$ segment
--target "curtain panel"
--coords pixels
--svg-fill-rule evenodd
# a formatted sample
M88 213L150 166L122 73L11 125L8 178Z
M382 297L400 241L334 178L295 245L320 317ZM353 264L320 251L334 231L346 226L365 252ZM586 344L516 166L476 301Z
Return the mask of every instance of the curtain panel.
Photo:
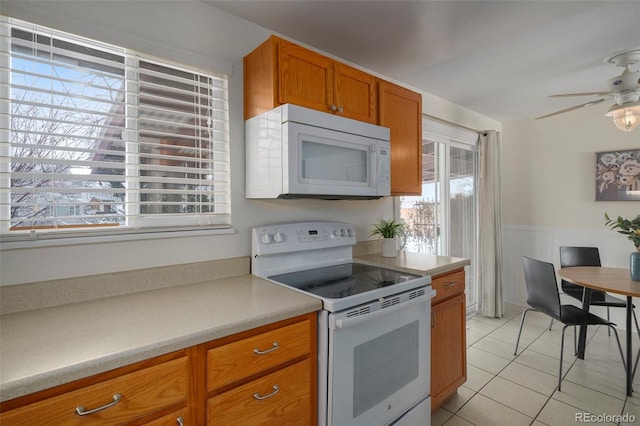
M500 133L495 131L488 131L480 135L479 144L478 215L478 292L476 312L480 315L499 318L503 316L502 255L502 240L501 227L502 223L501 204L501 166Z

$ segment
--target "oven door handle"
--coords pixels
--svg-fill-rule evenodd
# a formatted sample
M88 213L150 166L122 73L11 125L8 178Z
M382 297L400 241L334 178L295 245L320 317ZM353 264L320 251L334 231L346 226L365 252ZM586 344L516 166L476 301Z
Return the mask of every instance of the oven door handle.
M356 326L394 313L413 306L429 302L436 294L436 291L432 289L430 292L409 301L370 313L351 318L336 319L334 325L330 325L330 328L334 329L338 328L341 329L345 329Z

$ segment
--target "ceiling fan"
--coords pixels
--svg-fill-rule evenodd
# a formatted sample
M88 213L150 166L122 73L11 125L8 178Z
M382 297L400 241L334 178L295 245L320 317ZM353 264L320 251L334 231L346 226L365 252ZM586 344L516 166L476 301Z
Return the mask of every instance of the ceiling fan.
M600 96L598 99L564 109L536 118L536 120L553 116L574 110L595 105L610 99L614 99L615 103L605 115L612 117L614 122L619 129L626 131L631 131L640 125L640 71L633 71L631 68L633 64L640 63L640 48L623 52L605 58L605 62L613 64L619 67L624 67L624 71L619 75L608 80L609 91L599 92L573 93L552 95L549 97Z

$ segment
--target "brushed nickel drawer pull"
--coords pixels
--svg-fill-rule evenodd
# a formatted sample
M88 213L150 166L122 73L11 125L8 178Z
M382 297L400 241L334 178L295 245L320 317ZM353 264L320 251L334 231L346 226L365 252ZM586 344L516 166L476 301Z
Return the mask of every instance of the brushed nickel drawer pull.
M88 410L83 406L78 406L76 409L76 413L81 416L89 415L106 409L116 405L120 402L122 398L121 394L117 393L112 396L112 402L106 404L102 406L92 409Z
M262 351L258 348L255 348L253 352L258 355L262 355L267 354L276 350L279 348L279 344L278 342L274 342L272 348Z
M179 416L176 420L176 422L177 426L184 426L184 420L183 416Z
M257 400L263 400L269 398L273 396L279 392L279 387L278 385L274 385L273 387L273 391L270 393L266 395L262 396L258 393L257 392L253 394L253 397Z
M447 282L443 285L446 287L451 287L456 285L456 282L454 281L449 281L451 282Z

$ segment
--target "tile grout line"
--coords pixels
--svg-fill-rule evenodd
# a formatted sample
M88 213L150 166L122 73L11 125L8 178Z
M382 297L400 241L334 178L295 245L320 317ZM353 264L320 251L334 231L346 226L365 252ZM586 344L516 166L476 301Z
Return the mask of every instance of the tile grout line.
M470 388L467 388L473 391L473 395L460 406L453 414L451 418L447 419L447 423L454 416L458 415L457 413L475 397L479 394L486 398L490 399L495 402L527 417L530 418L527 414L508 406L485 395L481 394L482 390L497 377L499 377L500 373L513 364L523 365L516 361L525 351L529 349L534 352L538 353L545 356L549 356L549 355L535 351L536 350L530 347L541 337L545 334L546 327L533 341L526 345L519 355L516 355L512 358L505 358L501 355L486 351L476 346L475 349L506 360L509 362L501 369L496 373L482 369L483 368L473 365L473 366L494 376L476 391ZM583 387L592 391L600 393L623 402L622 410L622 414L624 414L624 409L631 403L626 395L624 399L590 388L579 383L574 382L566 378L572 368L576 367L577 359L574 351L572 360L569 366L565 371L563 375L563 381L565 380L577 386ZM524 386L528 390L535 392L546 397L546 400L533 418L530 424L537 422L544 424L546 424L538 419L540 415L548 405L553 396L557 391L557 386L550 396ZM472 347L485 338L490 336L492 333L508 324L512 321L517 320L518 314L507 321L502 323L489 332L481 334L483 336L476 340L471 344L467 346L467 350ZM601 327L597 327L596 329L587 340L586 345L590 345ZM559 400L555 400L557 401L577 409L581 409ZM519 384L503 377L501 378L517 385ZM556 360L560 363L560 358ZM541 371L533 367L529 366L529 367ZM542 371L547 374L549 372Z

